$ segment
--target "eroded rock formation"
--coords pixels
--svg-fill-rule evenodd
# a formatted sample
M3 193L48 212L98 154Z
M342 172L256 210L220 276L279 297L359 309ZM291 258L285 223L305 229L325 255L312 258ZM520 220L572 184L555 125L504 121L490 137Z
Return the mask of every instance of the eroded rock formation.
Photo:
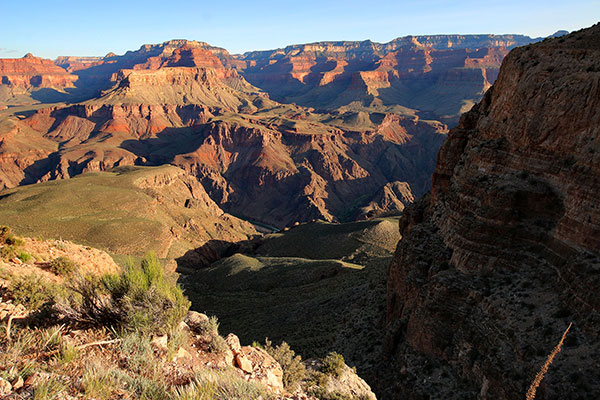
M539 387L536 399L594 399L600 389L600 375L594 366L600 356L599 333L600 245L600 83L600 24L586 30L513 50L504 60L498 79L479 104L463 116L439 152L431 194L407 209L400 223L402 236L389 272L388 289L388 351L396 364L386 391L388 398L441 399L523 399L531 381L569 323L574 322L564 347Z
M436 119L454 123L460 114L468 109L496 79L501 61L511 48L530 43L536 39L518 35L439 35L435 36L407 36L382 44L369 41L359 42L324 42L289 46L283 49L245 53L237 58L245 63L239 65L248 81L265 90L276 100L329 109L364 106L384 108L399 105L420 110Z
M16 59L0 59L0 78L3 85L7 85L14 88L28 89L32 87L46 87L59 88L72 87L77 77L68 73L68 72L54 64L53 61L36 57L29 53L22 58Z
M109 55L100 60L61 59L85 82L111 82L111 86L103 87L98 96L77 104L40 108L27 115L10 116L2 122L0 149L3 162L0 168L0 186L6 187L72 177L82 173L107 170L116 166L176 164L199 180L213 199L227 212L279 227L320 218L330 221L369 217L389 212L396 212L428 189L428 177L433 169L436 151L445 137L446 126L436 121L422 120L415 115L364 111L341 111L333 113L320 113L298 106L281 104L271 100L266 93L248 83L235 69L236 61L226 51L199 42L172 41L154 46L143 46L140 50L120 56Z

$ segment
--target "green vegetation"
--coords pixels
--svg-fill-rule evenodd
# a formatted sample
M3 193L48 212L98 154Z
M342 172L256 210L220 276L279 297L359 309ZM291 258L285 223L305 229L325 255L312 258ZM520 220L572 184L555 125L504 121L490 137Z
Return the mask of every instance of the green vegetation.
M133 332L123 335L120 346L120 353L124 356L127 369L138 374L149 375L154 374L154 367L153 352L151 344L150 336L142 334L138 332Z
M58 400L64 398L64 394L67 388L66 384L60 379L56 377L51 377L48 379L43 381L33 389L33 400Z
M32 259L32 257L29 253L22 251L18 251L16 255L16 257L22 261L22 262L26 263Z
M232 400L263 399L267 400L272 397L265 389L262 385L244 380L243 378L229 370L217 372L204 371L196 374L193 381L189 385L177 389L172 399L177 400Z
M217 334L213 336L212 337L208 348L210 352L215 353L221 353L225 351L229 348L223 337Z
M150 253L137 265L132 262L127 263L123 271L117 274L108 274L99 279L91 277L79 277L68 284L68 289L75 294L57 304L59 311L78 321L114 326L126 331L132 331L162 333L169 333L182 322L189 308L190 304L173 277L166 277L162 266L154 253Z
M86 366L82 377L81 384L84 393L86 397L101 400L105 400L109 399L112 393L113 389L117 383L114 375L114 371L99 363L95 362Z
M14 258L18 258L24 262L28 261L32 257L18 248L23 245L23 240L12 234L11 230L8 226L0 225L0 258L7 260ZM26 258L27 260L22 259Z
M282 342L279 346L273 346L271 342L266 338L264 349L281 365L283 372L283 383L285 388L290 391L293 392L301 381L305 379L307 375L306 370L299 355L295 355L295 353L286 342Z
M60 349L59 355L57 359L61 364L68 364L74 361L78 357L79 353L78 349L73 345L67 343L63 343Z
M52 260L49 264L49 269L54 273L58 275L65 276L69 276L78 269L78 265L67 257L62 256Z
M104 400L119 398L154 400L205 399L209 400L230 399L270 398L269 392L259 383L247 381L230 368L218 371L198 371L190 366L182 376L171 376L174 358L180 348L187 348L192 340L197 344L203 342L208 351L221 352L229 348L218 332L219 321L214 317L210 318L198 329L207 336L205 340L191 335L180 325L188 309L189 303L173 277L166 274L156 256L150 252L138 263L129 262L121 273L98 277L82 276L74 272L66 283L50 283L35 275L16 276L2 273L9 281L7 296L35 311L43 308L56 312L62 319L28 320L13 324L9 340L0 340L0 377L12 382L33 377L31 389L34 399L60 399L74 395L78 398ZM157 347L152 338L160 334L168 335L167 349ZM82 322L78 330L68 332L66 327L75 322ZM0 323L0 333L8 332L7 323Z
M58 285L48 282L37 276L30 274L28 275L13 277L9 282L9 291L17 304L21 304L31 310L40 310L52 305L57 298L61 295L62 291Z
M339 378L344 371L345 367L345 363L344 358L342 355L335 352L331 352L322 360L321 371L325 374L332 375Z
M7 226L0 226L0 244L4 245L15 246L21 246L23 243L22 239L19 238L15 236L11 233L11 229Z
M201 321L197 322L194 328L200 335L214 336L218 334L219 325L218 320L215 316L211 316L205 321Z
M222 330L236 333L242 342L263 341L266 335L275 343L287 342L291 348L304 357L321 358L333 349L343 354L348 361L359 368L370 364L377 350L383 343L377 339L381 313L385 311L386 272L399 237L397 217L342 224L320 222L305 224L277 233L266 235L253 253L237 254L220 260L205 268L199 269L182 278L181 284L197 309L209 310L219 317Z
M189 308L190 303L174 280L166 278L162 266L154 253L149 253L141 262L139 267L131 263L127 264L121 274L103 276L102 283L108 291L115 306L121 310L121 325L126 328L139 331L168 332L178 326L183 320Z

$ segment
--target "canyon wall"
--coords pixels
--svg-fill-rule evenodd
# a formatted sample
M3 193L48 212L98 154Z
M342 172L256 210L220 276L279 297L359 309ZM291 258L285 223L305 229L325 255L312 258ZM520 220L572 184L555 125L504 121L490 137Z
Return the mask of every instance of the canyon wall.
M236 57L244 63L237 66L248 81L266 91L276 100L332 110L340 107L385 109L399 105L418 110L423 116L452 124L456 123L460 114L470 108L496 79L501 61L511 48L531 43L534 39L519 35L438 35L434 36L407 36L382 44L369 41L357 42L323 42L289 46L282 49L246 53Z
M497 81L480 103L462 117L459 126L452 130L438 155L431 194L407 209L399 225L402 236L388 275L387 346L394 368L388 371L387 394L390 398L433 399L523 399L533 378L569 323L574 322L563 348L538 389L536 399L594 399L600 389L600 374L594 366L600 358L599 331L600 243L600 24L570 35L515 49L505 58Z

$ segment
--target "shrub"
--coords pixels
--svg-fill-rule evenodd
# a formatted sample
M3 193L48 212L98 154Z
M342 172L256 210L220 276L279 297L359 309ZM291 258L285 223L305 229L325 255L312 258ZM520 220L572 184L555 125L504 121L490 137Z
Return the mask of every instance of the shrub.
M17 256L17 250L15 246L8 245L4 245L4 246L0 248L0 258L7 260L11 259Z
M345 363L344 359L342 355L335 352L330 352L326 357L322 359L321 372L338 377L342 374L345 368Z
M317 370L308 370L308 376L305 381L305 385L308 393L320 399L321 399L322 395L327 392L326 388L328 384L329 380L329 375L323 373Z
M33 390L33 400L54 400L63 399L67 388L64 382L57 377L53 376L48 377L50 378L44 380L35 386Z
M192 382L188 385L175 389L173 396L173 400L202 400L206 399L217 400L235 400L258 399L269 399L270 397L264 386L256 382L249 382L231 370L227 370L220 372L205 371L196 374Z
M79 356L79 352L77 347L73 345L67 343L63 343L60 349L59 354L57 358L58 362L62 364L67 364L75 360Z
M257 341L253 341L251 345L252 347L262 349L264 350L265 348L261 343Z
M132 398L143 400L171 400L172 397L168 388L168 385L165 381L164 376L146 376L138 374L130 375L122 370L114 369L110 375L110 377L122 387L133 394Z
M61 326L52 326L51 328L45 329L41 331L41 342L44 350L48 351L53 350L57 347L61 347L63 343L62 328Z
M101 282L101 279L91 275L83 276L75 274L65 285L69 296L60 297L54 306L54 310L59 314L68 319L74 321L96 325L103 325L110 326L119 322L118 310L114 308L108 292Z
M136 332L125 334L122 340L120 348L126 362L127 368L137 374L152 375L156 364L153 351L151 344L151 339L149 335L143 335Z
M0 244L11 246L19 246L23 245L23 241L21 239L17 237L12 234L10 228L7 226L0 226Z
M101 325L116 325L120 328L127 331L150 332L157 334L163 334L171 332L182 322L191 304L184 295L182 290L175 281L165 276L163 269L155 254L150 253L141 262L139 267L128 261L123 271L117 274L108 274L98 280L92 277L82 277L74 278L69 284L69 289L76 295L63 300L57 307L59 312L76 321L93 323Z
M8 235L5 239L5 244L11 246L21 246L24 244L23 240L13 235Z
M208 347L209 351L213 353L222 353L229 349L229 347L223 337L217 334L211 337L211 341L209 342Z
M49 265L49 269L54 273L58 275L65 276L70 275L78 269L78 265L67 257L61 256L51 261Z
M350 395L344 394L337 391L329 392L323 387L318 387L311 390L309 394L321 400L354 400Z
M110 398L117 382L113 375L113 370L95 361L86 366L81 381L81 386L87 398L91 398L99 400L105 400Z
M45 281L41 278L31 274L26 276L15 277L10 280L8 291L11 295L16 303L24 305L27 308L31 310L36 310L40 309L44 306L48 306L52 304L59 295L60 291L57 285L52 284Z
M279 363L283 371L283 383L286 389L292 391L294 390L299 382L306 378L306 370L299 355L295 355L295 353L286 342L283 342L279 345L274 347L268 339L265 339L265 345L264 349Z
M9 227L4 225L0 225L0 242L4 243L5 238L10 234L10 229Z
M165 277L163 267L154 253L149 253L141 262L139 267L135 266L131 261L127 263L123 272L118 275L107 275L102 279L102 283L108 291L114 303L120 311L122 324L126 329L142 331L148 331L166 333L176 328L183 320L191 304L184 295L182 289L173 281Z
M167 343L168 352L167 350L168 359L171 361L179 349L187 344L188 339L187 332L178 327L171 331L168 335L168 345Z
M213 337L218 335L219 324L218 320L216 316L212 316L207 319L197 320L193 321L193 324L190 326L193 330L196 333L203 336Z

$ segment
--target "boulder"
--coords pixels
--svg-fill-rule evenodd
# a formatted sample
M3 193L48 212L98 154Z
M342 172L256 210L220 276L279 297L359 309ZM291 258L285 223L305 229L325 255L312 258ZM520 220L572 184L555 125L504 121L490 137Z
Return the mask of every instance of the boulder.
M185 322L189 328L194 332L198 333L202 331L203 327L209 322L209 317L205 314L193 311L189 311L186 317Z
M168 349L168 336L166 335L162 335L164 336L159 336L154 338L151 342L151 345L157 349L165 351L169 350Z
M6 396L12 392L12 385L6 380L2 378L0 378L0 397Z
M225 341L233 353L234 355L238 355L241 351L241 347L239 339L235 334L231 333L230 332L225 339Z
M192 358L192 356L185 348L181 347L180 347L174 357L175 360L182 359L187 359Z
M234 357L234 364L243 371L247 373L252 373L253 371L253 367L252 362L245 357L241 352L240 354L236 354Z
M20 376L18 376L17 380L16 378L12 385L13 389L13 390L17 390L23 387L24 386L24 382L22 377Z
M243 346L241 351L244 356L253 366L252 372L250 376L250 380L257 381L276 392L284 392L283 381L283 371L279 363L263 349L247 346Z

